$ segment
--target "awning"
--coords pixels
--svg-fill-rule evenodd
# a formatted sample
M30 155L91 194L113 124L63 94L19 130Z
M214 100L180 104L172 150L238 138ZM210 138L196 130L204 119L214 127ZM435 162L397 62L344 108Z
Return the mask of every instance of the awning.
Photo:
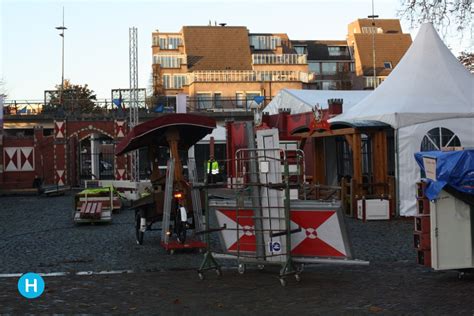
M176 114L174 113L161 116L157 118L140 124L134 127L127 135L117 146L116 151L116 155L120 155L130 151L151 145L162 146L169 146L165 136L168 129L174 127L178 129L180 136L180 140L177 148L186 150L212 131L216 126L216 121L212 118L205 116L189 114Z
M349 127L352 128L390 128L390 125L386 123L378 121L372 120L349 120L337 121L337 116L330 124L332 129L345 128Z

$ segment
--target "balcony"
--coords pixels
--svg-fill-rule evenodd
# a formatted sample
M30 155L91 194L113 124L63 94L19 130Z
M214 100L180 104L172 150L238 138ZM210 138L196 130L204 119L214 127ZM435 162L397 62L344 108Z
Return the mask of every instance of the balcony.
M187 63L187 55L181 54L179 55L154 55L153 58L153 64L158 64L162 68L181 68L181 65L186 65Z
M278 55L274 54L252 54L252 63L255 65L273 65L277 64L298 65L302 65L307 64L307 54L282 54Z
M255 102L253 97L246 97L244 96L240 98L218 97L220 98L206 97L195 97L187 98L187 108L189 112L213 112L217 113L222 112L230 112L235 111L240 112L248 112L252 113L251 105ZM263 101L264 104L268 104L271 100L270 98L265 98Z
M184 45L181 43L183 42L181 36L153 36L153 46L158 46L162 50L177 50L180 46Z
M198 71L188 74L189 78L188 83L191 84L199 82L283 82L287 81L298 82L307 82L308 77L307 73L296 71L227 71Z

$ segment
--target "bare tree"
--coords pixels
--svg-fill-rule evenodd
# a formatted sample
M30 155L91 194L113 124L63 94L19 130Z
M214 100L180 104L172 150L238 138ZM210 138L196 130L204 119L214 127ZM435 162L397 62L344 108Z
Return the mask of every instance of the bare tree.
M431 22L439 28L445 31L449 27L454 25L459 32L467 28L471 25L473 11L472 0L401 0L401 9L398 15L411 21L412 26L425 22Z
M461 52L459 56L458 57L459 61L472 73L474 73L474 53L465 52Z
M6 84L4 80L5 79L0 79L0 96L3 96L5 99L7 96Z
M59 85L56 86L56 90L52 90L46 91L48 95L47 98L49 100L43 109L43 112L54 112L61 107L64 112L71 113L98 113L102 111L96 104L97 99L94 91L89 88L87 84L81 85L72 84L69 80L65 80L63 88ZM61 94L61 88L64 89Z

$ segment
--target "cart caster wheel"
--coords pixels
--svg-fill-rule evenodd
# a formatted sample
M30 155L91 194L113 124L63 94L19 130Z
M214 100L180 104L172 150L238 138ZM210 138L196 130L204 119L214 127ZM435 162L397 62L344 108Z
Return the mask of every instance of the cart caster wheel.
M287 283L286 279L282 278L278 279L280 280L280 283L282 287L284 287L288 284Z
M222 275L222 272L220 268L218 268L214 271L216 271L216 275L219 277L223 276Z
M169 252L170 255L172 255L176 252L175 251L174 249L170 249Z
M257 264L257 269L260 270L264 270L265 266L266 265L260 264L258 266Z
M304 271L304 264L301 264L297 269L298 272L300 273Z
M204 280L205 278L204 274L200 272L199 271L198 276L200 280Z
M139 215L137 214L136 213L135 220L135 227L136 237L136 241L138 245L142 245L143 244L144 232L143 233L140 229L140 225L141 219Z
M460 280L464 278L465 274L465 272L459 272L458 275L458 279Z
M207 251L203 248L199 248L198 252L201 254L205 253Z
M298 283L299 282L301 281L301 277L300 274L295 274L295 279Z
M244 274L245 272L245 268L246 270L245 264L239 264L238 267L238 273L240 274Z

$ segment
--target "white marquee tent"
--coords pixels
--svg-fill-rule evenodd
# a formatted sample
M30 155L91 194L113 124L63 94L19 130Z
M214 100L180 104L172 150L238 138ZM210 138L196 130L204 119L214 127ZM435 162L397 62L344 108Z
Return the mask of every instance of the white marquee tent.
M356 104L372 92L373 91L363 91L327 90L304 90L282 89L264 109L263 112L268 113L271 115L278 114L279 109L289 109L291 114L303 113L312 111L316 104L323 108L328 108L328 99L337 99L335 98L343 99L343 111L346 111Z
M438 148L448 146L474 147L474 76L461 64L444 44L431 24L427 23L422 25L416 38L400 62L387 79L369 96L344 113L332 119L331 122L348 122L362 120L371 120L387 123L395 129L396 141L396 154L399 212L403 216L411 216L416 214L415 184L420 177L420 171L414 159L414 153L426 148Z

